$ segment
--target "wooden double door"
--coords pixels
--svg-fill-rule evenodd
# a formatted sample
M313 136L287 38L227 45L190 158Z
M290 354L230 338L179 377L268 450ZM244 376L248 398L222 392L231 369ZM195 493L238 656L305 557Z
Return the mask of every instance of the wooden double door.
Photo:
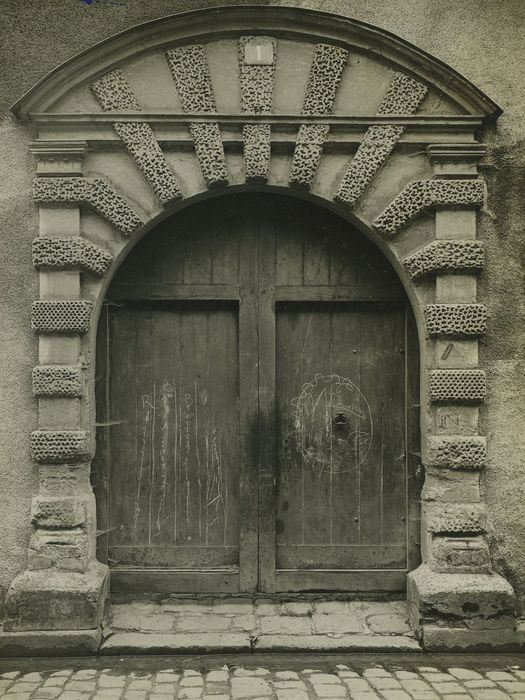
M388 262L365 237L336 216L307 203L279 195L241 194L225 196L180 212L140 242L125 261L109 288L99 327L97 357L97 449L93 475L98 507L98 557L111 565L113 591L198 592L364 590L403 590L407 571L418 563L418 511L416 457L418 436L417 343L405 294Z

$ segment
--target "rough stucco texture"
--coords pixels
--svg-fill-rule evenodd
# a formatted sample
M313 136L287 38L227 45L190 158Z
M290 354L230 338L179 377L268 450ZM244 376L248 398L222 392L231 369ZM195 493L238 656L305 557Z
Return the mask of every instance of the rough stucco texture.
M259 5L290 5L347 15L383 28L407 40L452 66L494 99L505 112L486 136L488 150L484 170L490 193L488 210L481 213L480 233L486 247L487 263L480 282L480 293L489 310L489 329L481 354L481 365L487 369L488 399L482 410L482 426L489 438L489 464L482 479L492 525L491 546L497 568L509 578L523 599L525 595L525 420L524 297L525 156L525 68L523 60L523 27L525 23L525 4L520 0L471 0L459 3L455 0L292 0L265 0ZM0 428L0 540L2 547L0 566L0 601L11 578L24 566L29 529L30 500L37 478L29 457L29 434L36 422L35 402L31 395L31 370L36 361L36 344L30 329L30 307L36 291L36 274L31 265L31 242L37 232L36 213L30 198L33 165L26 146L32 135L16 123L7 110L31 86L59 64L100 41L135 24L179 11L224 5L250 4L243 1L187 0L91 0L0 0L1 126L0 190L2 258L3 269L0 278L1 329L0 394L3 406Z

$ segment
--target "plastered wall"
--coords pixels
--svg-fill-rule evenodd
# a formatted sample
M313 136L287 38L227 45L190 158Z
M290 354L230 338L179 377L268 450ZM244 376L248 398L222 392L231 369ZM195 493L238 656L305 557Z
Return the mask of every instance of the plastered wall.
M480 234L486 246L487 264L480 280L480 296L489 308L489 330L482 345L480 363L488 372L489 394L482 411L482 433L489 435L489 465L483 476L484 495L492 522L491 545L496 568L509 578L523 599L525 592L525 386L524 342L525 338L524 243L525 200L524 147L525 78L522 31L525 20L525 5L519 0L469 0L459 3L448 0L297 0L293 2L260 2L264 5L290 5L342 14L379 26L411 42L453 67L499 103L505 112L484 137L489 150L482 166L489 188L489 205L480 215ZM37 274L31 265L30 245L37 232L37 215L30 195L35 166L26 146L32 137L27 128L17 124L8 107L55 66L100 41L138 23L178 11L230 4L251 3L190 0L94 0L89 4L82 0L1 0L0 59L3 65L0 93L2 115L0 141L0 216L3 270L0 279L0 394L3 403L0 425L0 601L12 577L24 567L30 523L29 515L30 499L36 488L36 470L30 460L28 434L36 425L36 401L31 397L30 374L37 357L36 342L30 329L30 305L36 295Z

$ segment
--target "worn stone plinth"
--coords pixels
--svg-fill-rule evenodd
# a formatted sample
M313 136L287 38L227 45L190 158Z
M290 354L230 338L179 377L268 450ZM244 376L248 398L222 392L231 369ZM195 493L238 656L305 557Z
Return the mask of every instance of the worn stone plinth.
M107 567L93 560L85 573L62 572L54 570L24 571L12 582L6 597L6 617L4 628L6 632L76 630L97 630L100 626L107 594L109 580Z
M516 607L514 591L509 583L497 574L480 574L438 573L431 571L427 565L423 565L408 575L408 588L407 595L410 621L415 632L422 641L426 651L450 650L484 648L490 637L490 633L494 633L491 649L505 648L512 642L517 645L516 626Z
M241 633L229 634L222 633L154 634L131 632L122 632L113 635L106 640L101 647L100 653L109 655L142 654L174 654L211 653L251 653L250 635Z
M0 658L9 657L32 657L39 656L43 657L58 656L80 656L96 654L101 641L101 631L100 627L96 629L76 630L44 631L0 632Z

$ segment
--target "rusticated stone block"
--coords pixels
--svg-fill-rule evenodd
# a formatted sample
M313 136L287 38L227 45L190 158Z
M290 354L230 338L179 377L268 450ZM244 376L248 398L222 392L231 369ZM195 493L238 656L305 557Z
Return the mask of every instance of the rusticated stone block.
M271 113L272 105L275 69L277 57L277 41L274 37L262 36L243 36L239 38L238 49L242 112L261 113ZM251 64L246 62L245 57L246 47L252 44L259 46L266 45L270 46L273 59L271 63L265 64Z
M354 207L385 163L404 130L402 126L386 125L375 125L367 129L363 140L343 177L336 193L334 199L350 207ZM377 112L377 116L390 115L408 115L413 114L417 111L427 92L427 87L399 71L394 76Z
M450 574L433 572L426 564L408 574L407 598L413 627L417 630L423 625L432 624L451 625L460 624L469 619L476 618L488 620L515 615L515 598L512 586L498 574L464 574L460 576L454 573Z
M32 375L33 392L34 396L65 397L74 398L81 397L83 393L82 370L81 366L51 365L41 365L34 368Z
M348 59L348 52L341 48L325 44L318 44L315 51L303 104L303 115L327 115L331 114L342 74ZM321 159L323 145L329 133L329 126L321 124L302 124L299 130L289 177L290 185L307 188L311 187Z
M425 306L425 316L427 332L430 337L448 336L457 337L479 336L486 332L487 320L487 308L481 304L430 304Z
M182 194L175 177L167 162L150 125L142 122L115 122L113 126L117 134L126 146L129 152L146 179L152 187L160 202L165 204L181 198ZM140 112L141 108L126 80L120 71L112 71L91 84L91 89L104 110L124 109Z
M31 435L31 450L33 459L38 462L47 463L64 463L70 461L82 461L91 457L88 435L86 431L70 431L66 430L58 431L36 430Z
M124 111L141 111L141 106L130 88L124 76L120 70L115 70L106 74L92 83L90 87L97 100L101 105L104 110L109 111L115 110Z
M245 177L247 182L267 182L271 156L271 128L269 124L250 124L243 127L244 156L245 170Z
M113 125L116 132L126 146L128 151L160 201L164 205L182 198L182 193L174 174L167 161L149 124L132 122L122 123L117 122Z
M79 269L100 276L104 275L109 268L113 259L111 255L101 248L82 237L77 236L73 237L58 237L46 238L40 237L35 239L32 244L33 264L37 269L49 268L58 269Z
M472 573L487 574L491 573L491 564L489 551L487 543L483 536L464 537L434 536L431 541L428 564L433 571L445 573Z
M484 247L480 241L472 240L437 240L422 248L404 260L404 266L412 279L416 279L424 275L445 272L461 273L470 272L476 273L482 270L484 266Z
M375 220L374 226L382 235L393 236L426 209L442 207L452 208L479 207L483 204L485 191L483 182L478 179L442 179L414 181L408 184Z
M428 531L436 534L447 535L452 535L456 534L465 535L476 535L485 532L486 528L486 518L483 504L477 503L441 503L433 502L426 504L427 527Z
M303 105L303 115L316 115L331 114L343 71L347 63L349 53L345 49L327 44L317 44L311 67Z
M89 551L89 536L85 529L77 527L69 529L44 529L36 528L31 536L29 550L28 568L34 570L51 567L61 568L63 562L77 561L76 570L80 571L86 569Z
M486 378L484 370L468 369L453 369L449 370L431 370L429 373L429 396L431 401L436 402L477 403L484 400L486 393Z
M208 188L223 186L228 184L228 175L221 136L218 123L192 123L190 126L190 131L192 135L197 156L204 179Z
M216 112L214 95L204 45L191 45L170 50L166 52L167 59L184 112Z
M215 100L205 50L202 45L192 45L167 51L166 56L184 112L205 112L212 113L216 111ZM218 123L190 123L190 130L193 140L196 153L207 187L223 186L228 183L228 176L220 130Z
M43 571L25 571L13 580L6 596L6 618L4 627L5 631L44 630L86 630L98 628L101 622L104 604L108 591L107 567L93 560L84 574L66 575L60 571L47 569Z
M428 442L427 465L455 469L477 470L486 465L486 438L479 436L429 436Z
M101 179L90 179L78 177L39 177L34 180L33 194L35 202L42 204L50 204L65 203L82 204L92 207L97 213L108 221L125 235L129 236L143 224L140 218L114 189Z
M93 306L92 302L83 300L53 300L49 301L35 301L32 305L32 313L31 326L33 330L39 333L68 334L85 334L89 330L91 314Z
M309 189L313 183L322 155L323 145L329 131L329 126L321 124L312 124L308 125L302 125L299 130L290 172L289 182L291 186L303 187Z
M34 525L45 530L75 528L85 524L87 515L85 502L75 498L59 498L36 496L32 502L32 521Z

